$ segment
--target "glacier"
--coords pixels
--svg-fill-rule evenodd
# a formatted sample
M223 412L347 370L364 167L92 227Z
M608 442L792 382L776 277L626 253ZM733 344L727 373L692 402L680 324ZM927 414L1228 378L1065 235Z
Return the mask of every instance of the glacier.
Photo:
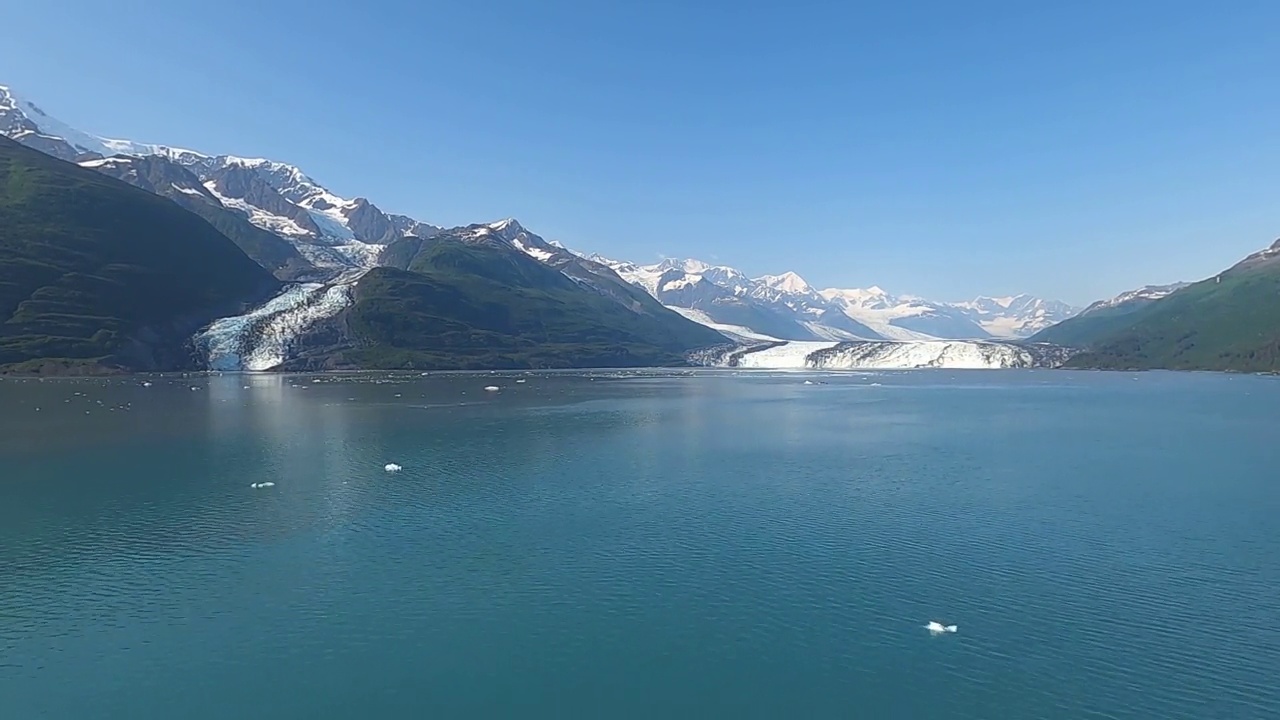
M699 357L696 361L705 365L751 369L800 370L920 369L925 368L968 369L1041 368L1060 367L1069 357L1072 351L1058 346L1042 343L1019 343L995 341L847 341L838 343L808 342L778 342L736 347L732 349Z
M227 317L216 320L195 337L195 344L204 355L206 368L216 371L266 371L277 367L286 361L302 335L318 322L333 317L352 303L354 286L367 270L359 269L345 273L330 283L300 283L288 287L274 298L242 315Z

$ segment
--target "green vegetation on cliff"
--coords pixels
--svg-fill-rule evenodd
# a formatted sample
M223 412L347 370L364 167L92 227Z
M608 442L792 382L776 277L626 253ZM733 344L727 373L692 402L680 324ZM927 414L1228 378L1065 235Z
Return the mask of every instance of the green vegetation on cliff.
M93 372L105 369L150 370L182 369L194 366L185 343L193 332L216 317L233 314L269 296L280 286L276 280L207 222L167 200L117 180L0 138L0 367L26 371Z
M1069 367L1108 369L1155 369L1260 372L1280 371L1280 241L1269 250L1260 252L1219 275L1184 288L1161 299L1135 309L1109 308L1096 318L1093 312L1046 330L1032 339L1085 348L1084 352L1070 359Z
M638 366L680 364L688 351L724 342L721 335L661 307L658 312L638 312L501 243L469 243L447 237L433 241L409 240L403 248L392 247L405 270L385 266L370 271L356 285L354 303L343 318L358 348L343 352L342 365L381 368L456 369Z

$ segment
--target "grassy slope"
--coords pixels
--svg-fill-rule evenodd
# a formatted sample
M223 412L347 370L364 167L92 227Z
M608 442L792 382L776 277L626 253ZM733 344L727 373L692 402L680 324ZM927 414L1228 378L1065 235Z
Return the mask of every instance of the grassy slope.
M104 367L144 370L185 368L191 364L184 345L189 334L217 316L238 312L247 304L261 300L278 288L278 282L209 224L170 201L88 169L47 156L0 137L0 368L26 370L92 371Z
M1074 348L1086 347L1106 336L1123 330L1142 318L1142 310L1150 306L1153 302L1138 302L1100 309L1062 321L1032 336L1028 341L1051 343Z
M1069 364L1073 366L1112 369L1226 370L1256 372L1280 370L1280 262L1271 261L1235 268L1215 278L1191 285L1128 316L1121 327L1107 329L1095 336L1082 338L1089 351L1073 358Z
M407 271L385 266L369 272L357 285L354 305L345 316L349 329L364 345L346 360L365 367L392 368L497 368L671 365L681 363L686 351L724 341L718 333L679 318L633 312L611 299L577 284L558 271L514 251L492 246L446 241L417 243Z

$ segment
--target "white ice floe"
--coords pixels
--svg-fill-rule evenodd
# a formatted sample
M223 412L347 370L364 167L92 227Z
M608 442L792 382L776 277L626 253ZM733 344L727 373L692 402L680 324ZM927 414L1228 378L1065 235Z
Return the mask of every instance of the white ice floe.
M934 634L951 633L955 633L959 630L957 625L943 625L942 623L935 621L931 621L924 627L930 632Z
M403 469L400 465L393 463L389 463L385 465L384 470L389 473L393 473L401 471Z
M486 387L485 385L484 390L488 392L498 392L500 389L500 387L491 385Z
M250 487L256 489L269 488L274 486L276 484L273 482L267 481L265 482L256 482L251 484Z

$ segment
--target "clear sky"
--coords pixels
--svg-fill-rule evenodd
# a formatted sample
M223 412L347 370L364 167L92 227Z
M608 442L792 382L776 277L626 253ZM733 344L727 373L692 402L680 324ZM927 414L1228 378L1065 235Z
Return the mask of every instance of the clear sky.
M93 133L292 162L339 194L367 196L384 208L446 226L515 216L534 232L574 247L641 262L672 254L719 261L755 274L793 269L818 286L869 286L943 299L1025 292L1082 303L1139 285L1205 277L1280 236L1280 1L1121 0L1064 2L841 2L718 0L377 2L63 0L8 4L0 53L0 80L70 124Z

